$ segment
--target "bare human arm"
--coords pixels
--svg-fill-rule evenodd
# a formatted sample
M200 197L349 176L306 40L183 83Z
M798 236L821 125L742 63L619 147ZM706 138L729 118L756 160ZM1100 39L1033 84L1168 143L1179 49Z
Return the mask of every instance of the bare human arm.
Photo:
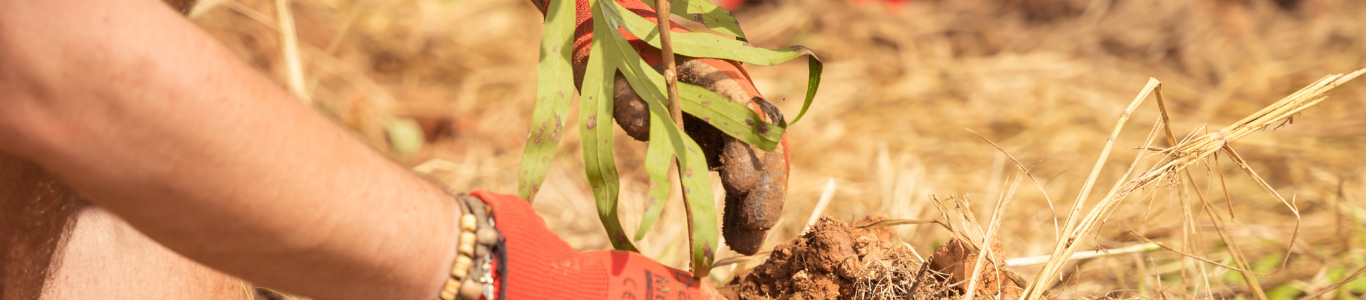
M253 282L317 298L334 299L430 299L441 286L454 255L456 207L448 195L365 146L362 142L301 104L162 3L156 0L54 1L0 0L0 150L37 162L102 207L117 214L149 237L196 261Z

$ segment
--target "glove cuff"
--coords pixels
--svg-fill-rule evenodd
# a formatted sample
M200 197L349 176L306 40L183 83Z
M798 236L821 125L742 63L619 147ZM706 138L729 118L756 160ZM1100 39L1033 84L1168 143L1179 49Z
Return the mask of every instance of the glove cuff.
M603 299L607 296L608 270L599 260L586 260L556 235L548 230L543 219L535 213L529 202L517 196L496 194L483 191L476 191L471 193L485 202L491 207L497 227L504 237L507 257L507 277L495 280L506 280L507 299Z

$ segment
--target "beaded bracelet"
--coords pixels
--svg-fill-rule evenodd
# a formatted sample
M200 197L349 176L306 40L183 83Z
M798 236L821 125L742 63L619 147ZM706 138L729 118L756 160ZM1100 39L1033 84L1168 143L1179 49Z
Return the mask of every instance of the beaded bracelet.
M502 280L498 299L503 299L506 292L506 259L505 240L496 227L489 207L479 198L465 194L458 194L457 198L463 213L460 219L460 233L458 243L458 254L451 270L451 274L439 295L440 300L470 300L477 299L481 296L486 299L493 299L493 258L498 258L497 273Z

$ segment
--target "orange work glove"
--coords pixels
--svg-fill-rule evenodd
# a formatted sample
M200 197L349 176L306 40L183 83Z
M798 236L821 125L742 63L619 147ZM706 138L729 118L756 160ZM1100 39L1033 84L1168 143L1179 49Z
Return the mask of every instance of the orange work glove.
M538 216L527 201L517 196L495 194L482 191L471 192L491 206L497 228L505 239L507 278L495 278L495 287L506 281L506 299L615 299L659 299L664 300L723 299L711 285L701 280L694 280L689 272L667 267L638 253L626 251L575 251L565 242L547 229L543 219Z

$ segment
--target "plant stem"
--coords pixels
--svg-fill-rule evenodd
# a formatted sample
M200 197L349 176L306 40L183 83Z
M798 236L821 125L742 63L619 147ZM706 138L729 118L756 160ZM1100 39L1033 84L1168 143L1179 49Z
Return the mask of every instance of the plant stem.
M658 29L661 41L661 59L664 69L663 74L667 88L668 98L668 107L671 119L678 128L684 128L682 117L681 104L679 100L678 92L676 66L672 47L670 21L670 0L656 0L656 9ZM690 199L683 192L684 208L687 223L689 251L695 251L693 228L693 214L690 208L689 202L696 199ZM674 159L676 174L673 179L675 185L679 187L681 191L685 190L681 181L685 171L681 161L677 155ZM702 278L709 270L699 270L693 259L694 278Z

